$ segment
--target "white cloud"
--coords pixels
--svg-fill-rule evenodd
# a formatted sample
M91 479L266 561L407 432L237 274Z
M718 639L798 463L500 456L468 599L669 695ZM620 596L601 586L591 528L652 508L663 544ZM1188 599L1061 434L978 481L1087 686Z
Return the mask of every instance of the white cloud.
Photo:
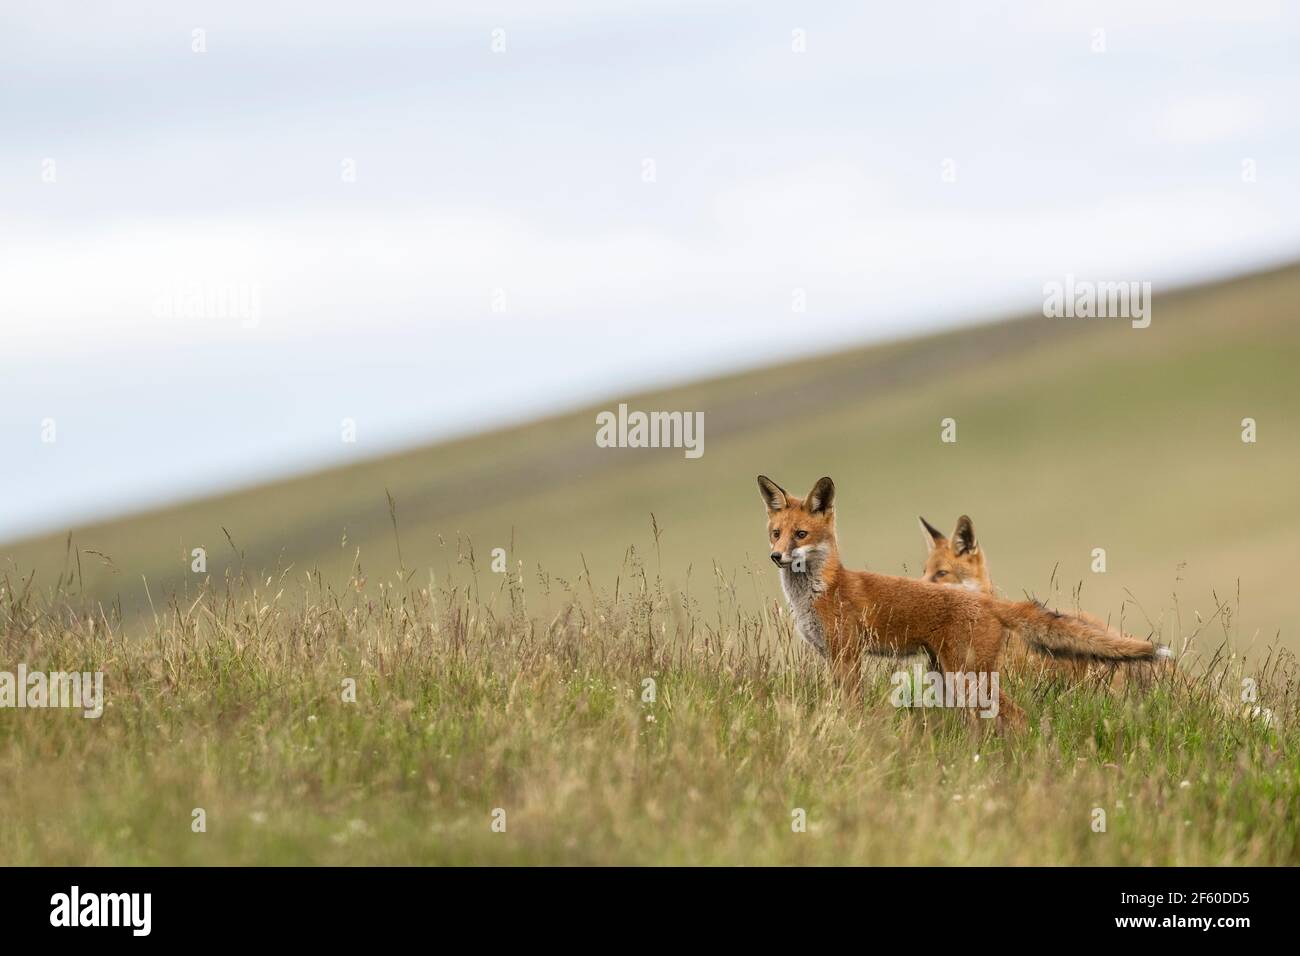
M1240 139L1258 131L1276 129L1279 124L1288 122L1286 118L1291 112L1278 104L1270 103L1263 97L1220 92L1212 92L1199 95L1178 97L1164 107L1155 120L1151 135L1158 142L1179 145L1204 145ZM1137 138L1144 138L1144 128L1135 125L1133 132Z
M1037 306L1044 277L1136 278L1169 285L1275 260L1298 248L1300 198L1284 172L1297 167L1295 15L1272 4L964 4L818 7L571 0L559 6L531 4L169 4L165 16L131 16L146 6L86 9L70 27L62 8L30 3L7 12L0 44L0 85L11 86L0 160L0 426L19 435L56 403L72 415L59 469L19 443L0 489L47 513L162 482L172 492L285 464L286 447L326 454L338 444L321 394L367 416L367 434L422 436L590 393L789 355L792 324L812 349ZM179 318L154 309L161 293L258 286L262 313L255 329L234 318ZM1229 144L1258 142L1259 182L1244 184ZM492 59L484 29L519 24L508 59ZM1109 30L1109 53L1090 59L1087 38L1097 25ZM207 58L188 53L189 29L210 28ZM39 182L40 159L58 156L58 185ZM340 183L340 158L357 157L359 181ZM639 162L659 158L659 182L640 183ZM792 27L809 29L808 53L789 51ZM958 159L958 182L940 182L940 161ZM809 311L791 315L793 289L805 289ZM493 290L505 290L507 312L492 312ZM114 454L119 439L138 453Z

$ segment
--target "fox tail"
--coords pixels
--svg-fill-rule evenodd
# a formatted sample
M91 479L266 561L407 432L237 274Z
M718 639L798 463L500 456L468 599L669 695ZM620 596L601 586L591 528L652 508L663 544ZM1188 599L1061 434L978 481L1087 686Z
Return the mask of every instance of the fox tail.
M1038 601L998 602L997 615L1005 627L1019 634L1037 651L1048 656L1119 661L1135 661L1173 658L1170 649L1116 631L1091 615L1062 613L1048 609Z

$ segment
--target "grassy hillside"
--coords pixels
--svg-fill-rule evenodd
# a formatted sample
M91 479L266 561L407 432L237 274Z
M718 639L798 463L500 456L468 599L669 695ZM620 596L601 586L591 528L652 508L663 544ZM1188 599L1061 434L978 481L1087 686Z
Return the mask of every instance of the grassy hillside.
M0 862L84 864L494 863L1295 864L1300 861L1297 659L1286 651L1264 659L1275 636L1295 650L1298 620L1290 590L1296 504L1300 267L1157 299L1152 327L1029 319L831 356L624 400L636 409L704 411L705 453L597 448L594 410L92 527L0 548L0 670L102 672L103 714L88 719L77 709L0 708ZM849 562L916 574L924 551L916 514L948 527L962 510L973 516L1001 587L1072 600L1173 645L1200 647L1152 685L1074 682L1009 670L1002 686L1030 715L1025 733L993 736L955 713L890 707L892 661L869 661L863 700L845 700L779 608L754 475L764 471L801 494L823 472L837 478L840 537ZM492 572L492 548L509 549L509 575ZM1240 442L1241 418L1258 421L1258 443ZM941 419L957 419L958 442L940 443ZM207 574L190 571L193 547L208 549ZM1107 549L1107 573L1088 569L1094 547ZM1213 655L1226 640L1250 659Z
M462 588L384 587L333 597L314 588L243 582L162 612L150 640L130 640L103 618L46 614L30 595L0 594L0 647L40 670L103 670L106 703L96 720L76 710L0 710L0 862L12 864L815 864L1293 865L1300 861L1300 698L1294 657L1253 671L1265 720L1235 702L1241 662L1221 662L1197 680L1169 679L1127 693L1009 674L1002 688L1027 710L1032 726L1023 733L998 735L952 711L890 707L892 662L870 662L863 701L845 700L829 683L825 666L775 614L753 615L723 599L720 619L691 611L647 570L633 566L619 597L518 582L479 601Z
M768 563L754 475L763 471L800 494L822 473L837 479L841 546L850 564L914 575L925 555L916 515L948 529L962 511L973 516L997 583L1013 596L1028 591L1066 601L1081 586L1083 607L1170 640L1180 613L1185 623L1214 614L1214 592L1241 605L1231 629L1241 643L1298 645L1297 611L1289 585L1297 550L1291 519L1300 504L1300 382L1294 368L1300 349L1300 267L1157 297L1152 325L1137 331L1121 320L1026 319L828 356L645 395L614 395L599 408L73 531L71 552L64 533L0 546L11 588L34 569L38 591L70 574L72 592L106 604L119 601L128 617L173 592L197 593L205 576L190 572L191 548L206 547L210 577L240 570L315 572L337 587L359 576L392 576L400 563L386 491L394 496L402 565L421 579L445 575L471 547L480 571L487 574L492 548L507 548L512 567L572 582L586 563L597 586L613 588L632 545L661 569L668 587L714 608L720 581L751 610L778 597L776 577ZM621 401L635 409L704 411L705 454L688 461L678 449L598 449L594 414ZM1243 444L1240 423L1247 416L1258 421L1258 443ZM957 443L940 442L940 420L957 419ZM1091 573L1091 551L1106 548L1107 574Z

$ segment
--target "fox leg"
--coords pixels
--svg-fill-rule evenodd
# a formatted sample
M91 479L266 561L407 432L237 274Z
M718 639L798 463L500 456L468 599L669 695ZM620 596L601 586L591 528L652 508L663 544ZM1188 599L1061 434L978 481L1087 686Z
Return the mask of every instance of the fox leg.
M831 663L832 676L836 684L847 700L856 701L860 700L862 695L861 678L861 654L855 642L840 635L835 635L835 639L828 640L828 653Z
M1010 728L1017 731L1025 729L1028 723L1027 718L1023 710L1016 704L999 687L999 713L997 719L1001 728Z
M1001 675L998 671L1003 639L1002 629L999 623L985 632L972 632L970 641L959 647L956 642L945 642L931 652L932 659L937 655L942 672L958 675L973 672L981 679L991 682L996 674L998 682L998 708L996 720L999 730L1008 727L1021 730L1027 723L1023 710L1011 700L1001 688ZM978 702L972 704L968 701L967 713L976 726L987 726L987 719L981 715Z
M998 682L998 711L997 722L999 729L1023 730L1027 725L1027 718L1023 710L1007 696L1001 685L1003 675L1000 670L1008 649L1007 645L1012 636L999 620L986 623L984 639L972 642L978 666L977 671L988 674L990 682L996 674Z

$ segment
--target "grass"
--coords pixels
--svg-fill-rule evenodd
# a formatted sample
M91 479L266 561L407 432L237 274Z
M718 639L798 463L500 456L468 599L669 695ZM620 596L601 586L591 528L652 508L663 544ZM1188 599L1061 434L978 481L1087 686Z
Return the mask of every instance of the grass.
M345 467L4 545L0 550L0 668L103 670L109 701L98 721L70 711L0 709L0 861L10 863L731 863L1300 864L1294 534L1286 518L1300 510L1300 382L1289 358L1300 350L1300 265L1156 297L1151 327L1031 318L829 355L607 402L601 408L704 411L706 453L595 447L595 408L381 458L359 457ZM946 529L969 512L1000 588L1082 608L1185 653L1176 680L1122 690L1008 675L1003 686L1029 713L1032 730L1018 737L983 736L949 713L889 707L891 662L871 662L865 702L839 700L818 660L791 636L767 554L756 473L802 494L822 473L836 477L839 543L849 566L916 575L925 556L917 514ZM1241 712L1242 678L1253 678L1271 723ZM958 443L939 442L939 422L957 419ZM1259 442L1241 442L1242 418L1257 420ZM1096 547L1106 549L1106 573L1090 570ZM194 809L206 811L206 833L191 831ZM493 573L496 549L508 555L508 574ZM356 702L342 700L343 680L356 680ZM490 829L496 808L506 811L505 833ZM193 570L193 548L206 549L206 569ZM806 811L806 833L790 828L797 809ZM1093 832L1094 810L1106 812L1106 832Z
M864 703L838 698L821 661L792 636L785 617L744 598L745 576L716 573L696 587L712 593L708 611L687 590L675 591L631 548L608 592L584 574L574 579L492 572L465 545L445 573L418 581L413 571L333 588L315 573L209 579L198 594L157 607L147 627L131 636L114 613L29 582L6 580L0 593L3 657L40 670L104 670L108 705L98 721L63 710L0 710L0 860L12 864L1295 864L1300 861L1300 741L1295 661L1284 652L1252 670L1271 721L1240 714L1233 704L1245 663L1236 657L1186 655L1181 678L1142 690L1009 678L1009 693L1027 708L1033 729L1017 737L982 733L950 712L897 710L888 704L890 662L870 663ZM1232 636L1221 614L1185 636L1214 650ZM195 808L206 813L206 832L192 831ZM1092 829L1096 809L1106 812L1105 833ZM797 809L806 813L806 833L792 830ZM344 679L355 680L355 702L344 701ZM491 829L497 809L505 811L505 832Z
M337 589L354 576L358 548L368 566L397 564L388 491L395 503L405 566L444 571L439 542L470 536L485 556L499 546L527 567L574 579L588 567L596 585L612 590L627 542L640 539L648 512L659 516L665 581L678 591L713 566L744 568L764 552L763 518L753 480L761 472L801 495L824 473L837 479L841 549L851 566L916 575L925 555L917 514L948 530L961 512L973 517L997 584L1011 595L1054 596L1084 584L1081 606L1105 618L1121 614L1167 643L1177 639L1177 614L1213 614L1217 595L1241 593L1240 640L1300 651L1300 625L1291 584L1297 549L1287 516L1300 512L1300 381L1289 358L1300 351L1294 304L1300 296L1300 266L1183 292L1156 294L1151 328L1134 331L1127 322L1048 320L1041 316L835 354L606 402L568 415L375 459L363 441L344 447L357 461L332 470L0 546L0 570L46 582L75 570L73 593L151 623L150 604L173 592L194 594L204 575L191 572L193 548L206 548L208 572L218 577L247 568L317 569ZM703 411L705 455L688 461L678 449L597 449L594 414L624 401L633 409ZM752 612L780 597L774 575L749 586ZM1240 421L1249 415L1258 421L1258 443L1242 443ZM940 443L940 422L957 419L957 444ZM1108 573L1092 573L1092 550L1106 549ZM708 589L698 599L712 613Z

